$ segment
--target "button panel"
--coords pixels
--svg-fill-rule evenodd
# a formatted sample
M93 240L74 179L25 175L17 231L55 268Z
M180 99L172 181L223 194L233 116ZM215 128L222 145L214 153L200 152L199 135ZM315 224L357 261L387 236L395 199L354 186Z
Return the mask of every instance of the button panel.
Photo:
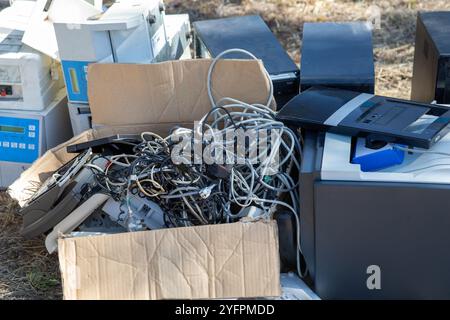
M35 119L29 119L9 117L4 117L0 116L0 161L4 161L22 163L31 163L39 157L39 137L40 133L39 124L39 120Z

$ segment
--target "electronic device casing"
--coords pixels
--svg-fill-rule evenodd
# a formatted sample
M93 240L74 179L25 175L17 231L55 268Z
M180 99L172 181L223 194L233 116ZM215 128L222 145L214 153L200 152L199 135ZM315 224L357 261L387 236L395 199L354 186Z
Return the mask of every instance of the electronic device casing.
M368 142L382 141L403 144L423 148L429 148L441 139L450 129L450 108L442 105L424 104L411 101L380 96L335 88L311 87L294 98L285 105L276 116L277 120L282 121L287 124L318 131L326 131L353 136L364 136ZM417 132L414 124L425 116L433 116L437 118L421 130Z
M165 15L164 19L167 38L167 43L168 49L166 50L167 54L167 58L164 60L175 60L192 59L192 54L190 49L190 45L192 41L190 22L189 15L187 14L172 14L170 15Z
M197 57L204 58L214 58L222 52L229 49L240 48L248 51L261 59L271 78L274 86L274 96L278 106L280 108L299 92L299 69L289 56L266 24L260 16L242 16L228 18L200 21L193 22L194 38L194 44ZM247 55L236 53L231 53L223 57L231 59L250 59Z
M450 299L450 257L447 253L450 242L450 218L448 214L450 206L450 171L425 173L425 176L403 175L396 174L398 166L381 172L361 173L356 166L349 163L350 156L349 137L326 133L332 137L327 146L324 134L306 131L299 189L302 199L300 203L301 234L301 246L316 293L324 299ZM367 270L372 265L380 268L381 289L368 289L367 282L371 273ZM348 166L354 167L349 172ZM346 150L341 148L347 145Z
M49 149L69 139L72 135L69 117L67 107L67 99L63 88L56 97L52 104L42 111L27 111L5 110L0 111L0 126L23 128L23 133L13 132L0 132L0 187L7 187L26 169L40 156Z
M149 63L162 61L166 55L164 52L167 48L167 41L164 23L164 8L160 0L136 0L116 2L104 12L97 17L93 17L81 23L75 23L54 22L54 28L68 94L69 101L76 103L88 103L87 88L87 68L90 63Z
M5 9L0 12L0 93L0 109L33 110L43 110L54 100L60 89L64 87L60 65L49 57L33 49L22 43L23 34L33 7L35 3L28 1L15 1L13 5Z
M172 15L165 15L164 19L167 36L167 48L163 52L168 56L161 57L165 60L176 60L191 59L192 57L190 45L192 41L189 18L188 14L176 14ZM92 117L89 105L84 103L79 103L69 102L68 105L70 118L74 135L77 135L95 126L92 121Z
M319 23L304 23L303 30L303 37L301 51L301 64L300 91L302 92L313 86L323 86L332 87L374 94L375 82L374 63L371 26L367 23L363 22L321 22Z
M412 82L411 99L414 100L428 103L435 101L440 104L450 104L450 40L449 36L450 30L450 11L436 12L419 12L417 18L414 61Z
M89 105L85 104L76 103L68 102L68 108L73 134L76 136L89 129L92 128L92 118L91 111Z

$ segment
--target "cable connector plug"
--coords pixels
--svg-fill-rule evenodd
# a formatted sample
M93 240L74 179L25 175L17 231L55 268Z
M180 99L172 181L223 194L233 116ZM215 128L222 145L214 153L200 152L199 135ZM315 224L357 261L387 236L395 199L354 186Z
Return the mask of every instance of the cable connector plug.
M206 199L210 196L213 189L216 185L214 184L210 186L204 188L199 191L199 194L202 199Z

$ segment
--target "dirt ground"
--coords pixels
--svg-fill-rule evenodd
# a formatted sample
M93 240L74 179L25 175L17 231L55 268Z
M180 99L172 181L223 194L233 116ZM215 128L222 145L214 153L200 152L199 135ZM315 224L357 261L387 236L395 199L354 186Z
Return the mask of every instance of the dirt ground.
M293 59L299 64L301 43L301 29L304 22L367 20L371 17L377 17L376 13L379 12L379 23L374 31L374 46L376 65L376 93L385 95L409 99L414 47L415 26L417 11L430 10L450 10L450 3L446 0L408 0L378 1L356 0L352 1L310 0L302 1L296 0L165 0L167 13L189 13L192 21L220 17L249 14L260 14L280 40ZM43 238L30 241L22 239L18 232L20 228L20 218L17 214L17 207L5 193L0 193L0 299L61 299L61 286L56 255L48 255L43 246Z

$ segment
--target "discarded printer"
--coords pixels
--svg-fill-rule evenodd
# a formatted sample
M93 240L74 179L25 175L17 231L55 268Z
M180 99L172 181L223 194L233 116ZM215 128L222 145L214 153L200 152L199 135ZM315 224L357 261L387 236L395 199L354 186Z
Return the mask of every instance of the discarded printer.
M28 1L15 1L12 6L0 11L0 188L6 188L27 168L46 151L71 137L70 123L67 108L67 102L59 63L22 43L25 28L34 8L34 2Z
M450 297L450 291L447 284L450 280L450 261L445 253L450 244L450 238L447 231L450 224L448 214L449 206L450 179L448 164L450 137L447 133L449 108L328 88L311 88L290 102L277 117L287 123L301 125L305 132L305 140L300 178L300 190L301 246L314 290L323 299L444 299Z
M260 16L242 16L228 18L200 21L193 22L195 48L197 56L203 58L213 58L228 49L240 48L248 51L252 53L263 61L265 67L269 73L274 85L274 95L277 102L278 108L280 108L299 92L299 69L283 48L275 36ZM238 53L227 54L224 58L248 59L246 55Z
M53 60L49 57L33 49L22 43L23 35L29 19L34 8L34 2L26 1L15 1L12 6L1 11L0 16L0 109L31 110L43 110L53 101L58 93L64 86L59 63Z
M450 11L442 12L419 12L417 18L417 24L415 46L414 63L411 95L411 99L428 103L435 101L439 104L450 104L450 40L448 36L450 29Z
M192 59L190 45L192 41L189 16L185 14L164 15L164 26L167 38L167 46L165 49L165 53L164 60ZM89 105L85 103L79 103L69 102L68 106L73 133L76 135L95 126L95 123L92 122L92 117Z
M67 88L69 101L76 103L87 103L87 65L94 62L143 63L155 62L167 59L164 50L167 50L167 39L164 24L164 5L158 0L141 0L137 1L123 1L115 2L103 12L92 7L96 14L92 14L83 21L71 22L61 22L57 20L53 23L59 52Z
M300 190L302 197L300 216L302 220L301 230L302 250L317 294L324 299L449 299L450 293L447 284L450 280L450 260L446 252L450 244L448 229L450 222L448 215L450 184L448 161L449 140L447 135L434 146L431 153L405 153L403 162L374 172L363 171L360 164L351 161L356 142L349 136L327 133L321 136L308 135L305 142L304 157L300 179ZM441 152L448 155L443 157Z
M288 178L286 168L295 165L293 149L299 145L292 131L274 120L270 108L255 107L248 115L255 124L258 113L264 123L272 123L292 138L285 145L272 141L283 150L284 161L278 178L265 178L264 183L275 190L262 189L248 177L246 184L252 187L253 196L249 199L240 181L246 165L231 168L178 165L172 162L169 155L176 144L170 143L174 134L189 131L194 120L213 118L215 114L222 120L210 125L236 130L221 108L211 109L211 102L204 88L211 62L207 60L185 60L146 65L94 64L89 66L89 95L93 120L102 126L94 130L89 130L51 150L33 164L9 189L10 195L21 203L24 222L23 234L30 237L46 233L46 247L52 252L57 247L62 272L64 297L68 299L149 299L194 298L257 297L280 295L280 274L277 230L275 221L268 218L279 204L273 202L279 190L288 189L294 198L288 203L298 209L295 183ZM214 90L239 100L267 105L270 83L260 61L228 60L215 64ZM255 80L243 86L242 77L251 72ZM26 192L37 183L41 185L36 193ZM232 116L238 122L245 115L240 113ZM124 91L120 93L111 89L123 85ZM153 100L152 109L148 108L148 98ZM136 82L144 76L148 81ZM247 221L238 221L247 215ZM123 115L124 108L130 111Z

